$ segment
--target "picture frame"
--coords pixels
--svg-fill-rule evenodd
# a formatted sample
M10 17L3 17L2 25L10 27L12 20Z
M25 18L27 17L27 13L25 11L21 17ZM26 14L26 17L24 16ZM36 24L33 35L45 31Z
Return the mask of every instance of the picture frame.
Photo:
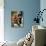
M24 22L23 24L24 17L23 16L23 11L11 11L11 27L23 27Z

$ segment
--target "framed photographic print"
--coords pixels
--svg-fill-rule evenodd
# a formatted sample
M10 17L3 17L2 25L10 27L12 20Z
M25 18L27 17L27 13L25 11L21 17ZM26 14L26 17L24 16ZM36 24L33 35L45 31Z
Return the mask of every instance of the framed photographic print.
M23 11L11 11L11 26L14 27L23 27Z

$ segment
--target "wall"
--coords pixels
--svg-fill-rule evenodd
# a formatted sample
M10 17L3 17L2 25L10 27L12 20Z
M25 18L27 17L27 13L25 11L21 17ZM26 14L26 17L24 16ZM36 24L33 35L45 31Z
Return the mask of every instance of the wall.
M5 3L3 4L5 5L4 8L4 32L5 40L10 41L17 41L21 38L25 36L30 30L31 32L32 25L32 21L34 17L36 17L35 11L36 12L38 12L40 9L40 0L4 0ZM11 25L11 18L10 20L11 15L11 11L15 9L16 10L22 10L24 13L24 27L22 28L12 28Z
M3 2L4 0L2 0L0 1L0 42L3 42L4 41L4 8L3 7L4 7L4 2ZM1 44L1 43L0 43ZM1 46L1 45L0 46Z
M46 3L46 0L41 0L40 3L40 7L41 11L44 9L46 9L46 5L45 7ZM46 10L44 11L42 16L44 20L43 19L43 23L41 20L41 25L46 26L46 19L45 21L46 17Z

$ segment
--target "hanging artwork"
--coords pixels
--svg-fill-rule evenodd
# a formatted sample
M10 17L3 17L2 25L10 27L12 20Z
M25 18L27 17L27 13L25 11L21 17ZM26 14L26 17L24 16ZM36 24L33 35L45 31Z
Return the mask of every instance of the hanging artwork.
M23 11L11 11L11 26L14 27L23 27Z

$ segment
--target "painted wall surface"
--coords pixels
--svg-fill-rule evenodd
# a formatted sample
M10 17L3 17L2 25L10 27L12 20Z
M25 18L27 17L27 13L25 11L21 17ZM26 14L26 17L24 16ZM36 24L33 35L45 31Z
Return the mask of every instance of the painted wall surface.
M45 26L46 26L46 10L43 12L42 18L43 16L43 23L41 20L40 25ZM44 9L46 9L46 4L46 0L41 0L40 3L40 7L41 11Z
M4 0L0 0L0 42L2 43L4 40L4 7L3 9L4 5ZM1 43L0 45L1 46Z
M31 31L32 26L32 22L34 18L35 16L36 18L36 16L35 12L39 11L40 7L40 0L5 0L4 3L5 1L4 6L5 4L4 11L4 30L5 40L10 41L17 41L21 38L25 36L29 31ZM11 18L10 20L11 15L11 11L15 9L16 10L22 10L24 13L24 27L22 28L12 28L11 25Z

